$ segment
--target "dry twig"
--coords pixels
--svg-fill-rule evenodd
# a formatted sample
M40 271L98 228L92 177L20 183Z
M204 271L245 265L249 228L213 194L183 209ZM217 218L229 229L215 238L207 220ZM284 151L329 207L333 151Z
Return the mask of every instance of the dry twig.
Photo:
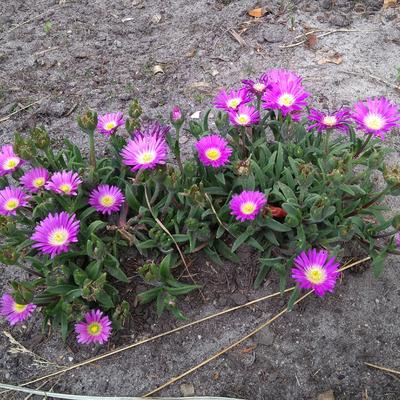
M38 100L23 107L15 111L4 117L0 118L0 123L9 120L12 116L33 106L34 105L39 103L43 101L46 98L41 98L43 99Z

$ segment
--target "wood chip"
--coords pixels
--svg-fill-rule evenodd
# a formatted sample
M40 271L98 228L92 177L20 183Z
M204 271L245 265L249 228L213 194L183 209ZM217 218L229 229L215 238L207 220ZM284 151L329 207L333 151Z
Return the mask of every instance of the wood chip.
M320 65L331 63L338 65L342 63L343 62L343 58L341 54L339 53L335 53L331 55L329 55L319 60L316 62Z
M395 7L397 4L397 0L385 0L383 1L383 5L384 9L386 9L390 7Z

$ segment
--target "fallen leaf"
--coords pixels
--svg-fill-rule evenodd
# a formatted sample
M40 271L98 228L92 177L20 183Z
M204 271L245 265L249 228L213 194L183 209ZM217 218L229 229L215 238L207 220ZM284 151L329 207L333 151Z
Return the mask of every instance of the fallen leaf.
M257 346L258 345L252 345L254 346L247 347L242 349L241 352L243 354L251 353Z
M397 0L384 0L383 5L383 6L385 9L391 7L395 7L397 3Z
M249 11L248 10L248 15L253 16L251 17L259 18L265 15L266 13L266 9L263 7L259 7L261 8L255 8Z
M306 47L310 48L311 49L315 48L318 39L316 34L311 34L307 36L306 43L305 42Z
M343 62L343 58L341 54L339 53L335 53L333 54L318 60L317 62L319 65L323 65L328 63L332 63L338 65L342 63Z

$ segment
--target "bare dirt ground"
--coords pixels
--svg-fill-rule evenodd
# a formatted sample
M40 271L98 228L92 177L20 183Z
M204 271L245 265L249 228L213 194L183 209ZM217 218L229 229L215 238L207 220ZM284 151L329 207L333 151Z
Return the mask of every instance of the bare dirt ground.
M257 76L270 67L283 67L295 70L305 77L305 85L313 94L313 104L322 108L350 105L355 99L382 94L399 103L399 91L395 89L397 69L400 65L400 8L383 9L381 0L266 1L258 4L268 8L267 14L256 21L245 13L256 5L255 0L136 0L48 1L3 0L0 4L0 143L7 143L15 130L25 132L36 124L44 124L60 146L64 137L85 145L86 138L81 135L75 123L76 115L88 106L102 112L126 109L131 99L139 98L148 118L167 118L171 106L178 103L190 113L207 108L218 88L238 85L240 79ZM251 399L316 399L319 393L332 389L337 400L394 400L400 398L400 384L398 378L367 368L365 361L399 369L400 342L399 323L400 290L398 285L399 259L389 258L382 278L376 280L368 269L355 273L346 273L335 293L323 299L309 298L258 336L178 383L160 392L163 396L180 395L180 383L192 383L196 395L221 395ZM285 305L285 299L277 299L218 319L53 379L42 387L53 391L92 395L141 395L206 358L263 322ZM256 259L251 253L243 253L243 265L211 266L200 259L196 263L203 279L207 301L195 294L180 302L190 320L277 290L273 277L259 291L249 290L251 278L257 268ZM40 331L41 317L37 315L24 325L11 329L1 320L0 328L9 332L26 347L51 362L67 365L105 351L98 347L77 347L72 337L65 346L56 332L46 336ZM31 355L9 353L13 346L4 335L0 335L0 381L17 383L53 370L51 366L38 367ZM157 320L151 307L134 310L131 325L112 339L109 348L166 330L176 324L168 314ZM306 29L320 30L327 35L293 47L284 46L300 41ZM20 272L1 266L0 290L5 290L9 281ZM2 117L38 100L42 101L2 122ZM391 146L400 149L400 139L397 131L387 139ZM20 395L0 394L1 399L26 398ZM154 65L161 65L165 73L153 74ZM393 213L400 208L398 199L392 198Z

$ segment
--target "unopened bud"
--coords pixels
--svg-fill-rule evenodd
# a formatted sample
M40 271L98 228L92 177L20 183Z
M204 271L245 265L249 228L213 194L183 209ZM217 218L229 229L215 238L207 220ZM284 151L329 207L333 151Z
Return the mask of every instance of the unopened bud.
M97 126L97 113L93 111L89 110L82 115L77 117L78 124L81 129L86 133L90 134L93 133Z

